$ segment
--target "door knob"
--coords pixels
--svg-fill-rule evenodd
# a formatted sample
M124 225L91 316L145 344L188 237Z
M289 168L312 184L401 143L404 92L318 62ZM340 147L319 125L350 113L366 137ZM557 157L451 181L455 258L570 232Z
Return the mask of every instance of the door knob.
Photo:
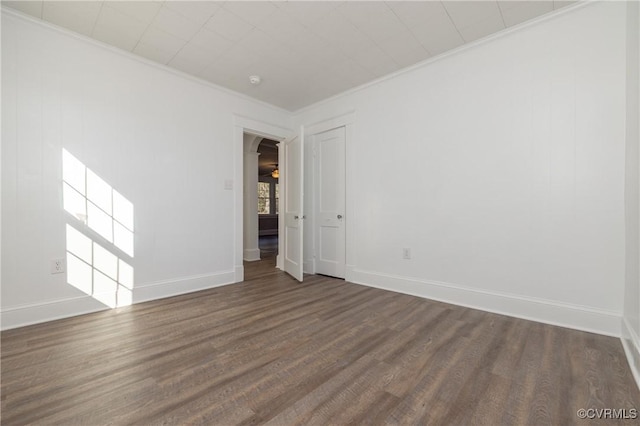
M338 219L342 219L344 217L342 215L338 214L337 217Z
M295 220L299 219L299 217L300 216L296 215L294 217Z

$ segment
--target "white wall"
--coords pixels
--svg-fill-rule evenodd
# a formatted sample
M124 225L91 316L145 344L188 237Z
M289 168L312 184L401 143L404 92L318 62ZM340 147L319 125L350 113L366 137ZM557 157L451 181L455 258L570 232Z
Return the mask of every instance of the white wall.
M234 114L257 118L264 122L285 127L290 119L289 113L180 75L86 40L78 38L3 10L2 22L2 327L6 328L105 308L67 283L64 274L50 275L49 268L50 259L65 257L65 223L79 224L62 209L61 149L66 149L133 203L135 210L135 257L130 261L135 270L134 300L146 300L218 285L234 281L234 267L242 262L235 232L243 226L234 201L242 197L242 146L234 146ZM224 190L225 181L234 179L234 190ZM85 227L82 231L96 241L101 239ZM115 254L120 255L117 249L102 243Z
M640 61L640 4L636 2L628 2L627 33L627 68L626 161L625 202L626 230L626 279L624 315L623 324L623 341L631 367L637 381L640 387L640 210Z
M356 282L498 312L619 336L624 294L625 15L625 3L616 2L584 6L463 49L393 78L302 110L295 119L306 126L354 109L355 119L347 150L347 251L353 253L346 278ZM411 248L412 260L402 260L402 247Z
M464 49L389 80L306 109L295 117L300 124L314 123L356 109L347 148L347 226L349 262L348 278L357 282L533 319L611 334L619 334L625 282L624 184L625 180L625 4L616 2L585 6ZM104 308L66 283L64 275L49 275L49 261L65 254L64 226L72 219L62 210L60 150L67 149L134 203L136 219L135 300L144 300L231 282L243 250L234 233L243 226L236 211L242 194L241 146L234 146L234 113L290 129L289 114L87 42L3 11L2 32L2 328ZM402 260L402 247L411 247L413 260ZM224 190L224 180L236 179L234 190Z

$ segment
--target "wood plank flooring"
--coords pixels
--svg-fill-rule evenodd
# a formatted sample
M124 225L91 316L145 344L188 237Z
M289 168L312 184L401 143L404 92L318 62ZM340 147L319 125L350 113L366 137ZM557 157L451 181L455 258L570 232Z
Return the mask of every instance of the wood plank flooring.
M309 276L302 285L272 267L273 259L247 264L244 283L3 332L1 352L1 417L3 425L38 424L138 424L279 425L302 424L407 424L502 425L637 424L637 420L615 421L580 420L575 413L581 408L640 409L640 393L635 385L618 339L531 322L352 284L321 276Z

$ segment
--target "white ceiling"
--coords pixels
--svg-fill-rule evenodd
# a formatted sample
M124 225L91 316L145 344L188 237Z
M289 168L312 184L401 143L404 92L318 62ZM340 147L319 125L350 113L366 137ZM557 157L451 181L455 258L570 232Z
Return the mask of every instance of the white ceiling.
M572 3L568 1L257 1L50 1L2 1L2 4L49 22L277 106L293 111L452 49ZM252 87L247 77L260 74L263 83Z

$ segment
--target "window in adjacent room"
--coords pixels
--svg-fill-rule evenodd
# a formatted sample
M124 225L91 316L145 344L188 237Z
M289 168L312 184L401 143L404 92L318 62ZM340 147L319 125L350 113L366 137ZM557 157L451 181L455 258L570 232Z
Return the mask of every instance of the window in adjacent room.
M258 182L258 214L270 214L270 182Z

